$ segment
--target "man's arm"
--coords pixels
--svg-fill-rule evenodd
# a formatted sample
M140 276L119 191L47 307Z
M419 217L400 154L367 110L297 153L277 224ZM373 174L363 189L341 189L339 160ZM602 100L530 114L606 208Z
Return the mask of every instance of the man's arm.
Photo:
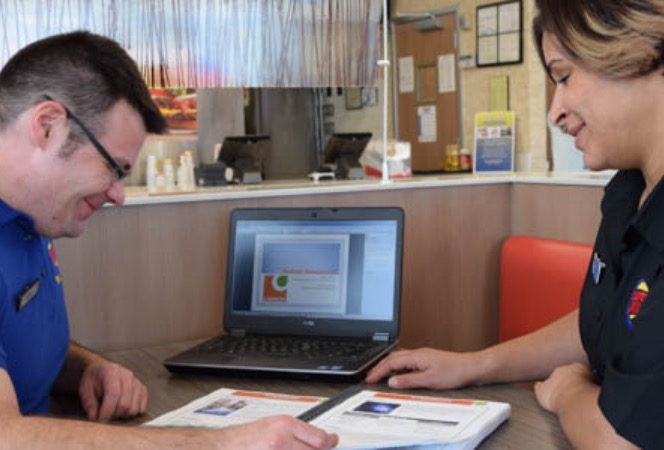
M8 450L18 448L29 448L34 450L83 449L139 449L143 450L180 448L195 449L288 449L328 449L337 444L337 437L289 416L275 416L244 425L217 430L205 429L134 427L109 425L89 422L38 417L24 417L20 413L13 385L6 371L0 369L0 427L2 434L0 441L0 450Z
M609 448L614 449L636 449L637 447L618 435L602 413L598 405L598 400L600 388L594 381L590 370L587 365L579 364L573 364L557 368L548 379L535 385L535 391L538 401L542 407L558 415L562 428L574 448L581 449Z
M53 393L60 393L77 394L89 420L107 421L115 418L133 417L146 412L148 397L147 388L134 375L131 371L106 359L90 350L72 341L64 365L53 387Z
M84 347L74 341L71 340L66 359L60 373L57 378L53 387L54 392L70 394L78 394L78 390L83 373L86 367L93 361L98 358L103 358L103 357Z

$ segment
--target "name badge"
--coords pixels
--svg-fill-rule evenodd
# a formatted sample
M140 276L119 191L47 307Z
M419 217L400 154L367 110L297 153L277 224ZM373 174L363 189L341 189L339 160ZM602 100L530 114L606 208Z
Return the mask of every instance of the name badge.
M597 285L599 284L602 278L606 265L601 259L597 253L595 252L593 255L592 269L592 273L594 284Z
M17 312L20 312L36 295L38 291L40 283L40 279L38 278L33 281L25 286L21 292L17 295L15 307Z

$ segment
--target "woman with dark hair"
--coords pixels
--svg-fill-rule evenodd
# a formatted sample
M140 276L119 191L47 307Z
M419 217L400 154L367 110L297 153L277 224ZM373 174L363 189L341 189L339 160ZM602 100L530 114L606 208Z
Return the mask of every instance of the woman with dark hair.
M582 151L585 165L592 170L613 169L619 170L607 186L601 206L602 218L578 310L537 332L476 352L456 353L427 349L397 352L380 363L366 378L373 383L395 372L411 371L389 377L388 384L396 388L428 387L442 390L466 385L534 379L544 379L535 385L535 394L542 407L557 414L568 439L576 448L661 448L664 444L664 429L661 425L661 407L664 403L664 341L661 330L664 326L664 239L664 131L664 0L627 0L608 2L597 0L537 0L538 14L533 23L534 39L544 67L557 86L549 114L549 121L574 138L576 147Z

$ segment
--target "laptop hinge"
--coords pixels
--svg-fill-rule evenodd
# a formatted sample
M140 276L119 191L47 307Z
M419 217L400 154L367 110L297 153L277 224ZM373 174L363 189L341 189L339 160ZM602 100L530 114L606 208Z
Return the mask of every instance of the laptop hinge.
M243 337L246 335L246 331L244 330L231 330L230 333L231 336L236 337Z
M376 342L387 342L389 339L389 333L374 333L372 340Z

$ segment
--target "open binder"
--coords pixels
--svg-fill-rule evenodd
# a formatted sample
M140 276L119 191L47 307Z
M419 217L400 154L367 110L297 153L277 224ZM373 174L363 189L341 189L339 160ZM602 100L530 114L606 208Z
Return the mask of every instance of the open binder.
M331 398L227 389L223 388L198 399L183 407L166 414L146 424L152 426L178 426L223 427L244 423L275 414L289 414L339 436L339 449L413 449L422 450L445 449L474 449L509 417L512 408L507 403L465 399L452 399L393 392L381 392L367 389L362 385L356 385Z

